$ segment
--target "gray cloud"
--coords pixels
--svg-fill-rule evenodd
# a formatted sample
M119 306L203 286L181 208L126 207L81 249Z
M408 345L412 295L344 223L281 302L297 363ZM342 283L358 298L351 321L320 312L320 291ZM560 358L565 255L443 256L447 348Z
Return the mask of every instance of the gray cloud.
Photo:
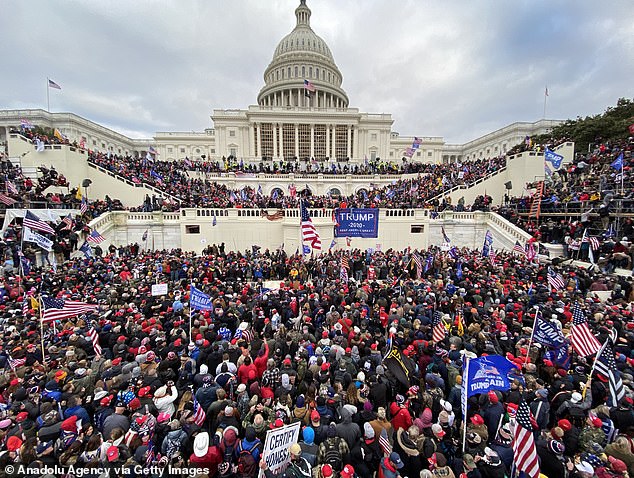
M480 0L450 2L365 0L307 0L313 12L312 27L327 42L344 77L344 85L353 106L368 112L390 112L395 120L394 129L402 134L441 135L449 142L464 142L514 121L534 121L542 116L544 86L549 87L547 117L566 118L598 113L622 96L632 96L631 79L634 75L634 14L628 1L618 0L601 7L591 0L573 2ZM0 17L0 28L3 32L4 72L0 80L0 108L46 107L45 79L48 75L62 86L62 92L51 90L51 108L55 111L70 111L130 135L148 137L157 131L197 131L213 126L209 117L215 108L245 108L254 102L263 83L262 75L279 40L294 27L296 0L177 1L71 0L56 2L37 0L30 2L7 2Z

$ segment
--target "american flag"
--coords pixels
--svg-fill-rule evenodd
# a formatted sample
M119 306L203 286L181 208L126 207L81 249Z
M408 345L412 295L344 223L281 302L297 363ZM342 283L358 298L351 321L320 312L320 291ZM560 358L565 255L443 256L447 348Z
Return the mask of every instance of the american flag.
M12 194L19 194L19 192L16 186L11 181L7 180L6 183L7 192L11 193Z
M526 250L522 246L519 241L516 241L515 245L513 247L513 252L516 252L523 256L526 255Z
M349 268L349 260L347 256L343 256L341 259L341 266L347 269Z
M561 274L557 273L551 268L549 266L547 274L547 280L552 289L558 290L562 290L565 286L565 282L563 277Z
M340 270L340 280L346 283L349 281L347 269L342 265L341 269Z
M193 413L194 423L199 426L202 426L206 419L206 413L202 406L198 402L194 394L193 399Z
M26 363L26 359L25 357L16 359L13 359L9 354L8 358L8 362L11 368L14 370L22 366Z
M444 227L445 226L441 226L441 230L443 237L443 242L450 244L451 240L450 239L445 232Z
M512 446L514 455L514 459L517 470L525 472L530 478L537 478L539 475L539 463L533 433L533 428L531 422L530 409L526 401L521 400L516 414L515 427Z
M389 441L386 429L384 428L383 427L379 436L379 444L385 455L388 456L392 453L392 446Z
M73 220L71 215L69 214L61 221L65 226L61 229L64 230L71 230L73 224Z
M497 256L496 252L492 250L489 257L491 264L495 266L497 263Z
M445 337L446 331L442 319L442 313L439 311L435 311L433 319L433 328L432 337L433 341L437 343L443 341Z
M81 215L83 215L87 212L88 208L87 202L84 196L81 200L80 211Z
M585 357L596 353L601 347L601 345L589 328L584 312L580 308L579 304L575 304L573 308L573 320L571 332L571 343L573 348L578 355Z
M30 308L30 300L29 298L25 298L23 301L22 306L22 315L25 317L28 312Z
M48 87L56 89L61 90L61 86L52 80L50 79L48 79Z
M23 220L23 226L46 233L55 234L55 232L53 228L45 222L41 220L34 214L27 210L26 214Z
M0 193L0 202L8 206L14 205L13 204L17 201L12 198L4 194Z
M311 93L316 91L316 88L309 80L305 79L304 82L304 88Z
M249 329L245 329L245 330L238 328L235 333L233 337L233 339L238 340L244 340L247 342L249 342L253 340L253 331Z
M310 243L312 248L317 250L321 250L321 242L320 237L315 227L312 222L311 218L304 202L302 201L300 204L301 220L301 224L302 240Z
M598 354L595 363L595 371L603 375L608 378L609 390L608 405L613 407L617 406L619 402L625 395L625 391L621 376L616 364L611 338L608 338Z
M90 339L92 343L95 354L100 355L102 354L102 349L99 343L99 337L97 331L93 328L95 327L91 327L88 332L88 336Z
M529 242L527 245L526 250L526 258L530 261L532 262L535 258L537 254L536 253L535 248L533 242Z
M285 215L283 210L278 210L274 213L271 214L267 212L269 211L263 210L261 214L262 216L263 217L271 221L279 220L285 217L283 216Z
M105 237L104 237L99 233L95 230L94 229L86 239L89 242L91 242L95 244L99 244L104 242L105 241Z
M98 308L98 304L92 304L76 301L72 301L43 296L42 301L43 308L42 319L45 322L59 320L70 318L82 314L96 311Z
M595 251L599 249L600 247L600 242L598 238L597 237L589 236L584 231L583 241L581 242L587 242L590 244L590 248Z
M421 256L415 253L413 255L413 260L416 266L417 274L417 278L419 278L422 276L423 262Z

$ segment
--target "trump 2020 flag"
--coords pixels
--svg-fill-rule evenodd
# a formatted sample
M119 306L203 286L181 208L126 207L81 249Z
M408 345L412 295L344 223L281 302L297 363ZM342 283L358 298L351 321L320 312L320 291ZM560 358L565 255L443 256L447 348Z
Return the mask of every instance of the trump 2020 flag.
M511 379L508 377L517 366L503 356L495 355L490 355L468 360L464 366L463 376L466 378L463 382L466 399L477 394L486 393L491 390L506 390L510 389Z
M213 307L211 301L211 297L192 285L190 287L190 305L191 309L196 310L212 310Z
M555 170L559 169L563 160L563 156L556 153L546 148L544 155L545 161L550 162L553 166Z
M491 230L487 230L485 236L482 252L482 256L485 257L489 257L490 252L492 243L493 243L493 237L490 231Z
M623 168L623 153L621 152L617 158L611 163L611 167L617 170L622 170Z
M555 323L543 319L541 311L538 311L535 321L533 341L552 347L561 347L564 343L564 337L562 332L560 331Z

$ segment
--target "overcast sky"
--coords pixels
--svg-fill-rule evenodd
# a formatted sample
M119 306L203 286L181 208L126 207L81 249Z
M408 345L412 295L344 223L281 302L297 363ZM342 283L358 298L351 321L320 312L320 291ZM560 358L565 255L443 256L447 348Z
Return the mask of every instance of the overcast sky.
M463 143L515 121L535 121L543 116L544 88L548 86L547 118L563 119L599 113L622 97L634 97L634 11L631 0L600 2L593 0L460 0L450 1L394 0L309 0L312 29L326 41L344 78L343 85L352 106L369 113L392 113L394 130L403 135L439 135L450 143ZM243 108L256 103L264 72L280 39L295 27L294 10L300 0L120 0L3 1L0 17L3 66L0 76L0 108L46 108L46 76L61 85L62 91L50 90L51 111L72 112L135 138L147 138L157 131L200 131L211 126L212 109Z

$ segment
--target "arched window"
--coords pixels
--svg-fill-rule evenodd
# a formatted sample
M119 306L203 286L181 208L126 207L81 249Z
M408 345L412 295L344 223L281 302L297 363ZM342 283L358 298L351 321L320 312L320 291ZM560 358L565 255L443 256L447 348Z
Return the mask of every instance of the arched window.
M319 78L319 68L315 68L315 76L318 80Z
M298 68L299 67L295 66L294 71L294 77L297 78L298 76Z
M304 65L303 67L302 65L302 77L305 78L306 74L305 70L306 70Z
M309 77L312 78L313 78L313 70L312 66L310 67L309 68Z

